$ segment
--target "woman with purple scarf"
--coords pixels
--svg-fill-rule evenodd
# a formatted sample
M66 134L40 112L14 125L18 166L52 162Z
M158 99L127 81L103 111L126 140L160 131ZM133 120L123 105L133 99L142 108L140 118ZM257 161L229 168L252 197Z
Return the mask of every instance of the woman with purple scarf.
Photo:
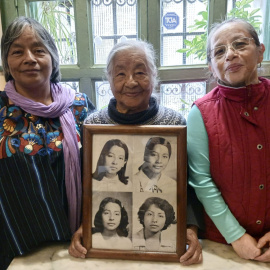
M8 27L2 38L1 45L3 73L7 82L4 91L0 92L0 240L0 269L6 269L14 257L23 254L45 242L70 240L71 236L78 228L80 224L81 201L80 136L80 126L87 115L95 108L85 94L77 93L73 90L60 84L59 56L53 39L43 26L31 18L18 17Z

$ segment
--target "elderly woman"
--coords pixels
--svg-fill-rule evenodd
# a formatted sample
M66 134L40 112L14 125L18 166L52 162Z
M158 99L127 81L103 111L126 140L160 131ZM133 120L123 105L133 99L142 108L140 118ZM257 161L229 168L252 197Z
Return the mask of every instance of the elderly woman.
M59 84L60 77L58 52L53 40L49 33L35 20L23 17L19 17L13 21L2 36L1 45L3 71L7 83L4 90L0 92L0 169L1 173L0 204L0 263L1 269L6 269L14 256L21 255L44 242L51 241L69 240L72 232L76 230L80 224L81 180L78 139L79 129L88 111L93 110L93 106L84 94L77 94L71 89Z
M258 36L252 25L242 19L230 19L214 26L209 36L207 48L209 68L213 75L217 79L218 85L209 93L196 101L188 117L188 145L189 167L189 180L196 190L198 198L202 201L206 211L205 218L206 223L205 238L222 243L230 243L235 251L240 257L265 262L270 262L270 204L269 195L270 175L269 171L270 153L269 137L270 133L270 81L257 75L257 66L261 65L265 48L259 41Z
M151 95L157 84L157 69L155 65L155 54L152 45L146 42L138 40L129 40L127 41L118 43L112 49L108 56L106 74L114 97L110 101L109 106L96 113L91 114L84 123L89 124L131 124L144 125L183 125L186 123L184 118L177 112L167 108L158 105L157 100ZM199 226L200 218L196 215L200 213L200 204L193 200L188 200L188 220L187 239L189 247L186 253L181 257L180 261L185 265L202 262L202 258L201 247L197 237L197 226ZM82 227L74 237L69 250L70 254L79 257L84 257L86 253L86 249L81 246ZM198 212L194 215L195 208Z

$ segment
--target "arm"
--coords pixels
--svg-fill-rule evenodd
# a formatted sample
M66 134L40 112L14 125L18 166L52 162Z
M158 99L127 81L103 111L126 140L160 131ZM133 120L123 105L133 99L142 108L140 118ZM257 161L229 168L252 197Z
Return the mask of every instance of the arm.
M208 215L215 224L217 228L224 237L228 243L231 243L236 253L242 258L249 259L253 259L261 254L261 250L257 247L257 243L255 239L245 232L245 229L240 225L231 212L225 202L219 190L212 179L210 172L210 165L208 147L208 137L201 114L197 107L194 106L189 115L188 122L187 139L188 147L187 145L189 168L189 183L195 188L197 196L202 203Z
M228 243L231 243L244 235L245 231L243 227L238 222L233 215L224 201L222 195L212 179L210 172L210 165L208 147L208 138L202 117L199 109L194 105L189 114L187 128L187 145L189 169L189 182L191 186L193 186L199 199L202 203L207 213Z

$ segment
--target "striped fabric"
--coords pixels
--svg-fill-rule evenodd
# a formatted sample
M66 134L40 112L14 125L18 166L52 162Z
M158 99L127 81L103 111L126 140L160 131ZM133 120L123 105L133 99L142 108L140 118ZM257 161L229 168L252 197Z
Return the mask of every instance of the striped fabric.
M13 105L9 106L7 97L5 92L0 92L0 240L0 254L3 256L14 256L21 255L44 242L51 241L64 241L70 239L70 232L67 214L67 202L65 188L65 172L62 144L63 134L60 125L59 118L51 119L40 118L24 112L18 107ZM78 93L75 98L74 103L71 109L76 120L78 133L80 132L80 126L88 113L95 109L85 94Z

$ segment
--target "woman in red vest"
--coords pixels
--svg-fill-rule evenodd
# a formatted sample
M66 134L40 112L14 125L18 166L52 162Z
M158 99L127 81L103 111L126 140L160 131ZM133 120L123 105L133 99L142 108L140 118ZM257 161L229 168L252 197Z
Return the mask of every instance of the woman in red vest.
M205 209L206 230L202 237L218 242L231 244L235 251L241 258L257 260L263 262L270 262L270 165L270 93L270 80L258 76L257 67L261 65L265 48L259 41L258 36L252 25L243 20L233 18L214 26L209 36L207 52L209 68L217 82L217 86L202 98L197 100L188 117L188 144L189 166L189 181L194 188Z

